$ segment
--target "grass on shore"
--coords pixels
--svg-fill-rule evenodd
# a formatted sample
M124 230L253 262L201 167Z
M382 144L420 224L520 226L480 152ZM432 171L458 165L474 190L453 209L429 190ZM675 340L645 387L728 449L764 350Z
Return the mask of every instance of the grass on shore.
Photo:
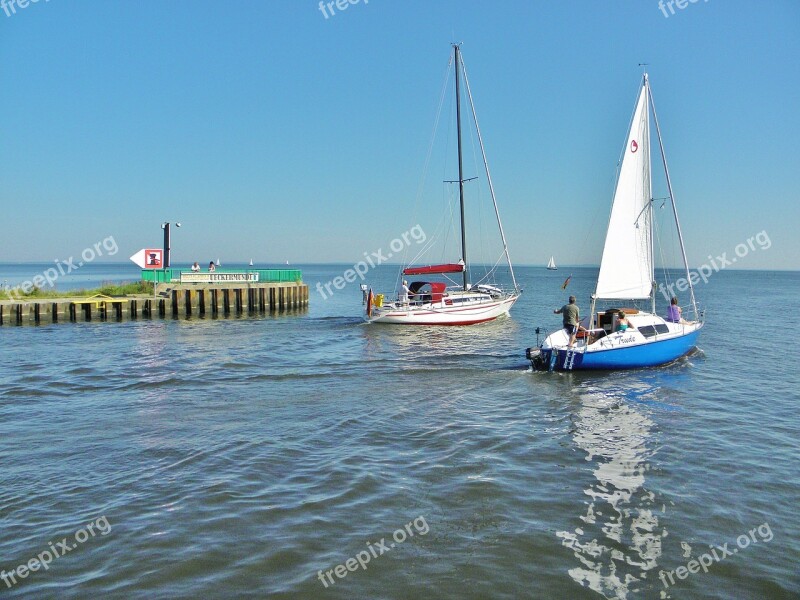
M0 290L0 300L26 300L44 298L88 297L98 294L109 296L122 296L138 294L154 294L153 282L140 281L118 283L105 283L99 288L62 291L34 287L26 293L16 287L9 290Z

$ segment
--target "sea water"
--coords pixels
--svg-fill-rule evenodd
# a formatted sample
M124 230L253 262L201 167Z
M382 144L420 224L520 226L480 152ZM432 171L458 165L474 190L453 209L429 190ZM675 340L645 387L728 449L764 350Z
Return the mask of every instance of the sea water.
M150 320L0 328L0 582L0 597L17 598L527 598L796 598L800 593L799 442L797 344L792 334L800 285L799 273L722 271L696 290L707 320L697 352L663 368L607 373L534 373L524 358L525 348L561 323L554 311L573 293L585 314L597 269L522 267L516 273L525 291L507 318L472 327L436 328L365 325L359 280L323 299L316 287L343 273L346 265L300 266L311 289L309 310L251 318ZM92 264L57 285L64 289L139 277L135 267ZM393 293L399 277L396 267L381 266L367 275L376 292ZM37 273L36 265L3 265L0 276L12 285ZM688 296L679 297L688 317Z

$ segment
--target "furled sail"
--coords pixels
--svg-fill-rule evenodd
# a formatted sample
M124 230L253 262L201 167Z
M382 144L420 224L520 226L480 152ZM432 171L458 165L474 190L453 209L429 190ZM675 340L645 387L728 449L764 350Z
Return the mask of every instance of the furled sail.
M464 272L464 263L452 263L450 264L432 265L428 266L414 267L409 267L403 270L403 275L420 275L433 274L456 273Z

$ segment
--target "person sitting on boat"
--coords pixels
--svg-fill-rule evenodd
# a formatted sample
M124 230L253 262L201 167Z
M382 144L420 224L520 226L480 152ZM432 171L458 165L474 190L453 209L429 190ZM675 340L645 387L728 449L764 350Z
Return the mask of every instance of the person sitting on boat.
M667 316L665 320L669 322L686 324L686 321L682 317L682 310L680 306L678 306L678 301L677 297L672 297L671 302L668 308L667 312Z
M627 318L624 312L620 310L618 313L617 329L616 330L620 332L625 332L628 328L633 329L635 328L630 322Z
M573 296L569 296L568 303L559 309L554 310L554 314L563 314L563 327L570 336L567 348L572 348L576 340L580 319L579 308L576 304L576 298Z

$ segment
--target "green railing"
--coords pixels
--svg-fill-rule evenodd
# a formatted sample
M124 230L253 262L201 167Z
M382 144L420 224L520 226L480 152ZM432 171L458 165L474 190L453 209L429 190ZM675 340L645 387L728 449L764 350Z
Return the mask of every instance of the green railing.
M301 270L295 269L217 269L214 273L259 273L258 283L289 282L298 282L302 281L302 274ZM157 283L164 283L173 281L179 281L181 272L190 273L190 269L169 268L161 270L149 269L143 269L141 273L142 280ZM201 272L207 272L207 269Z

